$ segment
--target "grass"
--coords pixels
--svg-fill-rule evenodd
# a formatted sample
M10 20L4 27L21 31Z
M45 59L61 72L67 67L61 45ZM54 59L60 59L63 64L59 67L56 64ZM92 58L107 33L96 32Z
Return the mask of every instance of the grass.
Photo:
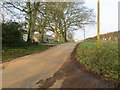
M68 41L69 42L60 41L56 42L58 41L55 42L54 40L53 42L49 42L49 44L60 44L67 43L71 43Z
M28 45L21 47L22 46L18 47L3 47L2 58L3 61L5 61L9 59L16 58L22 56L28 55L33 53L41 51L49 48L51 46L45 45ZM48 43L45 44L56 44L69 43L67 42L50 42Z
M27 46L19 47L3 47L2 57L2 61L3 59L4 61L9 59L18 57L23 56L37 52L42 51L49 48L49 46L41 45L25 45Z
M116 84L120 83L120 81L118 79L119 74L120 76L119 72L119 68L118 68L120 64L118 62L118 44L116 43L101 43L101 48L97 49L99 48L96 48L96 43L92 42L83 42L79 44L77 50L77 60L81 63L88 69L96 73L97 74L102 76L102 78L113 83L118 83Z

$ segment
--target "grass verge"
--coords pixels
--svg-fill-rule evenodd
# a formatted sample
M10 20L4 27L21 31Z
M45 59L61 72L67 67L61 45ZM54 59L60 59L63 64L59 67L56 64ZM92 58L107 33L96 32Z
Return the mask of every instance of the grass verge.
M55 42L54 40L53 42L49 42L49 44L62 44L67 43L72 43L68 41L67 42L61 41L56 42L58 41Z
M49 48L49 46L43 45L25 45L27 46L19 47L3 47L2 58L3 61L8 61L6 60L14 58L27 55L37 52L42 51Z
M118 81L119 77L118 77L120 74L119 75L119 70L118 66L119 68L118 57L118 44L112 43L101 43L101 48L97 49L99 48L96 48L96 43L92 42L82 42L78 45L77 52L77 60L87 68L87 69L92 71L99 75L104 79L117 85L120 83L119 79Z

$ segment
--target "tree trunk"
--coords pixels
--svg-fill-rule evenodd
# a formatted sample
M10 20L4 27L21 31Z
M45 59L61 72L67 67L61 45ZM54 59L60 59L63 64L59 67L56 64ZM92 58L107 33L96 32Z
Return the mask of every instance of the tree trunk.
M31 13L29 13L28 16L28 37L27 41L28 43L32 43L32 35L33 31L32 33L31 21Z
M66 35L67 30L66 23L64 19L64 42L67 42L67 33Z
M54 31L54 41L57 41L57 32L55 28Z
M64 41L67 42L67 38L66 29L64 32Z
M30 30L28 30L28 36L27 41L28 43L32 43L32 41L30 37Z
M1 14L2 18L2 24L4 24L5 20L4 21L4 16L5 15Z
M63 36L64 32L63 34L63 28L61 24L62 23L59 23L60 31L60 41L64 41L64 34Z
M63 32L62 30L60 33L60 41L64 41L64 37Z
M32 43L31 32L32 31L31 28L32 24L31 26L31 21L32 17L31 19L32 16L30 4L30 2L26 2L28 11L27 15L28 17L28 22L27 20L28 24L28 36L27 41L28 43Z
M57 23L55 22L54 34L54 41L58 41L57 38Z
M33 40L35 28L36 19L37 11L37 7L39 6L39 2L34 2L34 8L33 9L35 10L32 11L30 2L26 2L28 11L27 15L28 13L28 38L27 42L32 43L33 43Z
M39 31L40 37L40 42L44 42L44 31L42 30L43 31Z

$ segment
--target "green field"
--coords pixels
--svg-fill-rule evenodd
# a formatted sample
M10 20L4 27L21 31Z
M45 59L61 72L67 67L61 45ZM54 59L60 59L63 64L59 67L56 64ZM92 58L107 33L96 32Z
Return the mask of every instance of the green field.
M104 79L113 83L118 83L116 84L120 83L120 81L118 79L119 74L119 70L118 65L119 67L118 58L118 44L116 43L101 43L101 48L97 49L99 48L96 48L96 43L92 42L82 42L78 45L77 52L77 60L85 66L88 70L92 71L97 74L99 75Z
M40 52L41 51L49 48L49 46L43 45L25 45L27 46L19 47L3 47L2 57L2 61L3 59L4 61L9 59L18 57L28 55L36 52Z

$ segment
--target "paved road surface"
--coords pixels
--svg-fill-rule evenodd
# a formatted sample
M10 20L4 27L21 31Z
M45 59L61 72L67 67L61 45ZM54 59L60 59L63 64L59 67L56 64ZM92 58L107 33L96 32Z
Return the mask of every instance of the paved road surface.
M77 43L70 43L68 44L62 44L51 48L47 50L37 54L25 56L14 60L14 61L9 62L11 63L6 63L5 68L4 70L3 68L3 76L2 74L3 82L3 89L4 87L7 88L19 88L19 87L23 88L36 87L36 82L37 82L42 79L46 79L52 77L54 73L58 71L65 61L69 58L70 54L73 50L76 44Z
M40 53L30 55L18 58L8 63L5 63L5 69L3 69L3 88L61 88L59 87L64 88L107 88L111 87L111 85L102 80L100 80L97 78L88 73L82 72L82 70L76 66L73 62L70 61L70 55L77 43L69 43L65 44L62 44L51 48Z

